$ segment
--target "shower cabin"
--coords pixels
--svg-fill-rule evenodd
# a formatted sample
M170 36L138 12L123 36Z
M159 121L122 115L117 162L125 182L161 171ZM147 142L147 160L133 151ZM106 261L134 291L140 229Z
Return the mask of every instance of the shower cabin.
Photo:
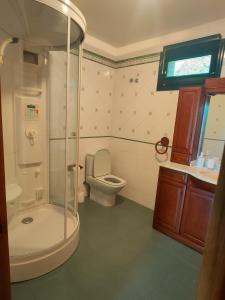
M11 281L15 282L30 279L49 272L63 263L74 253L79 241L79 220L77 200L78 169L79 129L79 85L81 65L81 45L84 38L86 25L84 17L78 9L67 0L1 0L0 9L0 70L1 82L0 89L3 135L6 197Z

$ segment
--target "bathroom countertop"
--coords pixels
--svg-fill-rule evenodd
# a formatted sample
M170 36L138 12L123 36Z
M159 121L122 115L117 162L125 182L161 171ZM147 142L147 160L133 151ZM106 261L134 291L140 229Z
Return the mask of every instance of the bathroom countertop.
M217 185L218 178L219 172L205 168L199 168L195 166L189 166L176 163L168 161L168 162L159 163L159 166L174 170L182 172L190 175L202 181L215 185Z

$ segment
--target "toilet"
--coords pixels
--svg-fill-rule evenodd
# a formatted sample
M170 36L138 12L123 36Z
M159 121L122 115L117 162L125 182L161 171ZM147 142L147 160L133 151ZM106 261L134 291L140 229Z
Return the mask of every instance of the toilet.
M90 199L95 201L100 204L104 206L115 206L115 199L118 192L126 185L126 181L118 177L111 174L111 163L110 154L109 150L105 149L100 149L102 150L97 151L95 155L88 154L86 157L86 181L90 186Z
M18 210L19 206L19 199L22 193L22 189L17 183L13 183L11 184L7 184L6 187L6 197L7 213L7 217L9 223Z

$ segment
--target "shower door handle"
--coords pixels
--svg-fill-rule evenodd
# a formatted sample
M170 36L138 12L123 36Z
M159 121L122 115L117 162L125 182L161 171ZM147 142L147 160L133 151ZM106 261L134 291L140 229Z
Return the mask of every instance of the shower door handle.
M0 226L0 238L5 234L7 233L7 223L5 222L6 223L1 223Z

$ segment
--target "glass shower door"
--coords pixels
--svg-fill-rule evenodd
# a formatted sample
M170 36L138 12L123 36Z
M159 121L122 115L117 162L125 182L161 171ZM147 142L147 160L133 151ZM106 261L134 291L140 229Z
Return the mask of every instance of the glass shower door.
M79 129L79 117L78 113L79 109L79 99L78 95L79 91L79 73L80 65L79 67L80 57L80 47L76 40L77 32L77 27L75 23L71 20L70 29L70 38L68 50L68 59L69 63L68 76L67 112L67 175L66 207L67 213L67 238L70 234L71 220L71 216L78 217L77 211L78 207L77 203L78 189L79 163L78 155Z

